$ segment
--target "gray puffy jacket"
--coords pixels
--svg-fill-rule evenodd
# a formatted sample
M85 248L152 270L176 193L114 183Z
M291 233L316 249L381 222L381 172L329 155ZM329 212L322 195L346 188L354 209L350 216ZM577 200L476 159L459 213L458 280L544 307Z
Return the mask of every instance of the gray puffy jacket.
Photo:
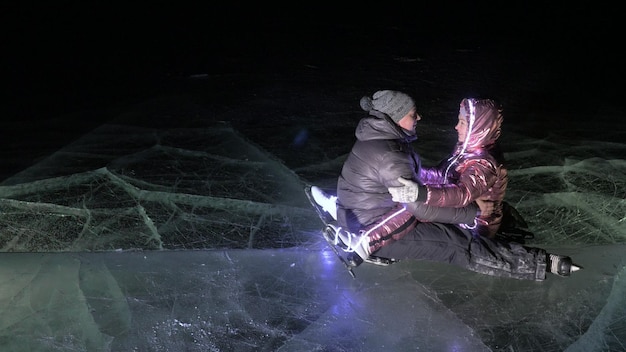
M337 185L338 207L338 225L356 232L366 226L380 221L382 216L391 210L396 204L386 189L390 186L402 186L396 179L402 177L417 180L420 162L419 157L413 150L411 144L416 138L393 122L388 116L373 109L369 116L360 120L355 133L357 140L343 166ZM406 204L408 210L421 222L461 223L472 224L478 209L476 205L472 204L464 208L443 208L425 205L422 201Z

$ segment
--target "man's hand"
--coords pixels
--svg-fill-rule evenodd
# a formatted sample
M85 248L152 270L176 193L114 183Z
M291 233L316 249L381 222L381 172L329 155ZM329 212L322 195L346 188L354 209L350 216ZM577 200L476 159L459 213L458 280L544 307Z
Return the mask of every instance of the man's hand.
M493 212L494 208L494 202L489 200L477 199L476 198L476 202L480 209L480 217L481 217L485 218L490 216Z
M392 196L392 200L396 202L404 203L408 203L417 201L421 189L426 193L426 188L411 180L409 180L399 177L397 180L405 186L393 187L388 187L388 191ZM423 197L425 200L425 193Z

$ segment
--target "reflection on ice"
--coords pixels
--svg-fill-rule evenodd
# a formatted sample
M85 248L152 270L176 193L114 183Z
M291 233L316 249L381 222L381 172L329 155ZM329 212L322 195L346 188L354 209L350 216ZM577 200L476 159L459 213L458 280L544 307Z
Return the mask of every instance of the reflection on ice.
M148 249L249 248L259 248L293 246L309 240L310 235L303 238L303 232L315 230L315 219L302 192L302 185L293 172L237 135L233 130L225 127L211 129L166 131L159 133L152 130L124 129L119 126L104 126L78 143L56 153L47 160L4 182L17 184L0 188L0 201L6 213L0 223L2 244L5 251L38 251ZM228 146L237 146L237 153Z
M590 246L570 252L591 265L579 275L538 282L491 278L440 264L402 262L386 267L367 265L357 268L357 278L352 280L339 264L329 265L329 250L317 251L298 249L106 252L94 253L8 253L0 258L0 271L2 322L0 337L5 350L16 351L135 351L227 351L301 351L318 350L373 351L390 350L487 351L494 350L539 351L617 351L623 349L625 298L623 246ZM603 261L593 262L600 252Z
M304 182L332 185L340 165L333 156L321 155L324 147L307 150L272 149L277 136L268 139L253 135L248 140L228 125L190 129L165 129L104 125L34 166L3 182L0 188L0 271L0 345L11 351L227 351L370 351L395 350L458 351L623 351L626 338L625 227L626 163L622 159L626 146L614 142L603 149L603 158L594 157L593 143L573 148L565 138L559 143L514 138L507 152L511 177L508 199L524 216L535 234L532 244L571 256L586 269L568 278L551 276L544 282L527 282L483 276L441 264L402 262L386 267L365 264L355 269L356 279L351 278L320 237L321 223L303 195ZM426 146L442 142L425 138L417 142Z

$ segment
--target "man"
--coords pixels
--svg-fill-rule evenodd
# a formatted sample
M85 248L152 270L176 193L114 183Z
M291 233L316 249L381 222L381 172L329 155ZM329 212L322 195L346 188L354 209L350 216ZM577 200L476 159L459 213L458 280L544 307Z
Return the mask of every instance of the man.
M348 252L355 252L360 260L356 260L353 265L357 265L371 256L400 260L408 259L446 262L470 270L489 275L531 280L545 280L546 271L565 277L577 269L569 257L548 254L543 249L525 247L515 242L507 243L486 237L476 236L468 229L482 215L476 199L465 207L431 206L422 201L417 201L401 204L394 201L388 190L405 186L399 179L409 179L419 184L420 158L413 150L411 144L416 138L415 125L422 117L417 113L414 100L404 92L383 89L361 99L360 106L369 114L359 121L355 133L357 140L344 164L338 180L336 203L316 187L311 190L317 203L336 214L337 226L331 226L337 235L336 242Z

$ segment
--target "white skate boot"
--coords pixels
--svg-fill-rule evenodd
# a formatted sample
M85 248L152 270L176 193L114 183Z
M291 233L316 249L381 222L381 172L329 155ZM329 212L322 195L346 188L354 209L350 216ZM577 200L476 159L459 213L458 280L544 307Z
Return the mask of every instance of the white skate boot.
M311 186L311 194L317 204L321 206L323 210L330 214L334 220L337 220L337 207L336 202L337 196L333 196L326 193L319 188L315 186Z

